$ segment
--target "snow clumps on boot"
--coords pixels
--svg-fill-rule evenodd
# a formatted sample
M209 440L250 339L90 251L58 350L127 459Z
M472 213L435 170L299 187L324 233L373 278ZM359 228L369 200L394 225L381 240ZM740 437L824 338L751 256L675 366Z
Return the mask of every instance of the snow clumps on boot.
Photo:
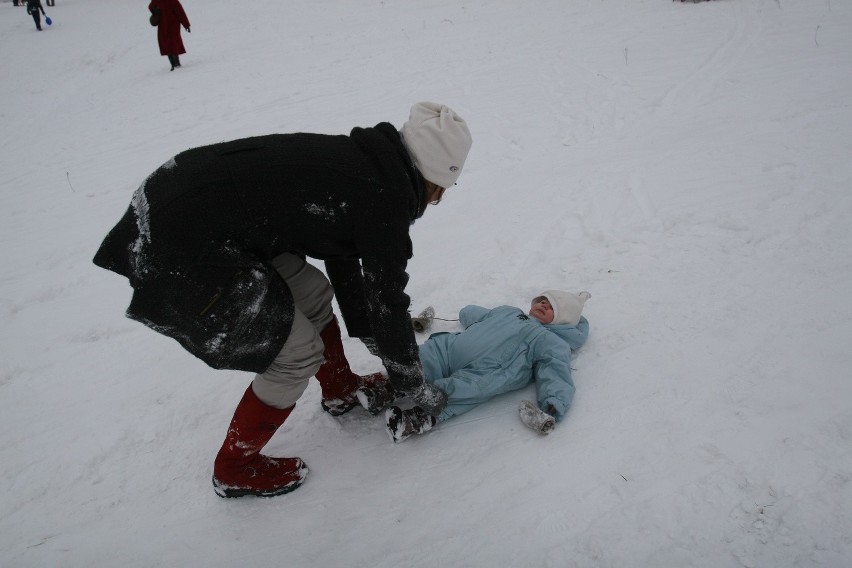
M387 410L385 416L388 435L396 443L400 442L416 434L421 434L431 430L433 426L437 423L437 419L418 406L405 410L395 406Z

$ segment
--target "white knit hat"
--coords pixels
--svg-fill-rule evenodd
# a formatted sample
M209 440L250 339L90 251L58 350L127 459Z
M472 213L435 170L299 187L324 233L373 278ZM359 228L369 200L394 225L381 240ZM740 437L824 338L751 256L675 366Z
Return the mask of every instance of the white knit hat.
M448 188L457 181L472 144L472 138L465 121L447 106L429 102L420 102L412 106L409 119L400 130L403 142L408 150L416 167L425 179L443 188Z
M553 309L554 314L554 318L551 324L559 324L576 325L579 323L583 308L585 303L591 296L586 290L577 294L563 291L553 290L548 290L536 296L536 298L545 297L550 303Z

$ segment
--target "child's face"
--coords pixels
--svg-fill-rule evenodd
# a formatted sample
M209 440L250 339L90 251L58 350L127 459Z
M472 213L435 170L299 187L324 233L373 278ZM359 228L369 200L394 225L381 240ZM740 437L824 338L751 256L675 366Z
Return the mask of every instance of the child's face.
M529 314L543 324L549 324L553 321L554 317L553 309L549 301L544 297L537 297L532 302Z

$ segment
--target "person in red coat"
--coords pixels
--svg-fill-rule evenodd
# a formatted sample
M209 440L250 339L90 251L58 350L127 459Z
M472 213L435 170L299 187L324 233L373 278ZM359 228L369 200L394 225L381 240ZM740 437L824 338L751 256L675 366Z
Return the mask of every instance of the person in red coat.
M149 6L149 10L155 18L159 12L158 33L158 42L161 55L168 56L172 71L177 67L181 66L179 55L186 52L181 36L180 27L182 26L190 33L190 22L179 0L152 0Z

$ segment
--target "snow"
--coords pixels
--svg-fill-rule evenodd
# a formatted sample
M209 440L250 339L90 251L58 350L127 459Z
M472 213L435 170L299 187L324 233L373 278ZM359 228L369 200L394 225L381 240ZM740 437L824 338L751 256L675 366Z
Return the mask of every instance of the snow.
M326 0L184 1L192 26L182 68L173 72L159 55L144 1L58 0L50 27L38 33L23 8L0 2L0 267L0 430L0 565L11 567L331 566L352 567L771 567L852 566L852 190L852 3L838 0L723 0L695 4L656 0L597 0L354 2ZM194 146L272 132L340 133L386 120L400 127L412 102L446 102L469 122L475 143L458 184L412 228L415 256L409 266L413 314L434 305L438 317L453 319L465 304L526 306L543 289L588 290L591 337L574 361L577 394L567 418L545 437L521 425L517 404L532 397L532 387L506 395L402 444L391 444L380 420L358 410L337 419L322 412L316 381L266 449L271 455L303 457L312 472L298 491L271 499L220 499L211 487L212 461L250 374L209 369L171 341L122 316L131 296L126 280L92 265L91 257L147 175L171 156ZM346 338L345 347L357 372L375 372L381 365L359 342ZM434 331L457 329L454 322L436 321Z

